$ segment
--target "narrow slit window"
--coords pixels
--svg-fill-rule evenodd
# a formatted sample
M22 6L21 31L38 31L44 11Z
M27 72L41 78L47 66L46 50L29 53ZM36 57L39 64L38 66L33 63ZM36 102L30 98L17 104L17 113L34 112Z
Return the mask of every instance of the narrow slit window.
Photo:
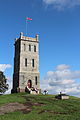
M26 45L24 43L24 51L26 51Z
M36 52L36 46L34 44L34 52Z
M27 68L27 58L25 58L25 65Z
M32 67L34 67L34 59L32 59Z
M31 51L31 45L29 45L29 51Z
M35 85L37 85L37 75L35 78Z

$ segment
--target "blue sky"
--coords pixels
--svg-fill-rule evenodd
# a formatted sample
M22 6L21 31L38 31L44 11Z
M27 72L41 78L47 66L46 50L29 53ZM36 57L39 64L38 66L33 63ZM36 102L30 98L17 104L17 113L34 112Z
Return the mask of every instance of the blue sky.
M40 46L40 68L41 82L44 77L45 77L47 72L55 70L56 66L61 65L67 66L67 65L71 67L70 70L73 71L80 71L80 23L80 0L64 0L64 3L60 0L4 0L0 1L0 49L0 64L2 69L3 64L8 64L12 65L12 67L8 69L7 68L9 67L5 67L4 72L5 70L5 75L12 78L13 71L13 67L14 47L14 39L19 36L20 32L26 32L26 17L30 17L33 19L28 25L28 36L33 36L34 38L36 34L39 34ZM75 79L78 84L80 84L79 80L80 78L76 78L78 79Z

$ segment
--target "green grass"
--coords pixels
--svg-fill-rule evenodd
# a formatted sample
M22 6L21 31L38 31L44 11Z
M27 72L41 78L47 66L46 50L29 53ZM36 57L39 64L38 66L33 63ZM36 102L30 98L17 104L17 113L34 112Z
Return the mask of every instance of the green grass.
M40 106L32 106L32 111L28 113L24 114L23 112L17 111L10 113L2 115L0 115L0 120L80 120L80 99L75 97L70 97L70 99L68 100L56 100L53 95L28 95L25 93L18 93L20 94L16 94L6 95L0 96L0 105L2 106L4 104L11 103L11 102L28 103L28 104L35 103L40 103L44 105Z
M2 106L4 104L16 102L22 103L26 102L26 101L23 96L24 95L26 94L24 93L18 93L20 94L15 94L3 95L0 96L0 106Z

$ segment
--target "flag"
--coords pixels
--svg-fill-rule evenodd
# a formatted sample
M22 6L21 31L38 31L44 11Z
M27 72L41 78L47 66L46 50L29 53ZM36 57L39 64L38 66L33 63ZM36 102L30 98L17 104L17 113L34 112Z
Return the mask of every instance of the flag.
M27 17L26 19L32 21L32 18Z

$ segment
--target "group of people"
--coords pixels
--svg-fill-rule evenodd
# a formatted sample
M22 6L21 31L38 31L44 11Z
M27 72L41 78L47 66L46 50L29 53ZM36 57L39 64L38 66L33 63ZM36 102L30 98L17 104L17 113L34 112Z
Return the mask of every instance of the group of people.
M32 91L36 91L37 94L38 90L38 89L33 87L31 89Z
M45 95L48 94L48 90L44 90L44 93Z
M35 91L37 94L39 90L37 88L33 87L29 88L27 85L28 90L31 91ZM48 90L44 90L43 93L43 94L47 95L45 94L48 94Z

